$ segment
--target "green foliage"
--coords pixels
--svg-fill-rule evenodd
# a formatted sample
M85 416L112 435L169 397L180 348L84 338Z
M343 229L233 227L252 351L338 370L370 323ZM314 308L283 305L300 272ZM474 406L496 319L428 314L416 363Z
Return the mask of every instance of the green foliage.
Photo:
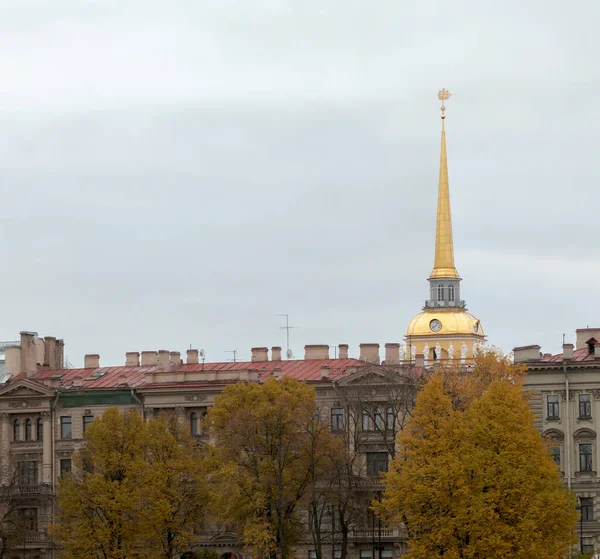
M54 539L60 542L64 559L82 558L125 559L138 557L171 559L177 551L189 545L192 538L194 526L203 520L205 496L200 458L182 427L174 420L165 418L153 419L145 423L137 412L122 414L115 408L111 408L89 426L85 434L86 445L75 457L73 474L60 482L57 495L58 511L52 533Z
M417 405L405 431L399 438L401 452L393 461L386 479L386 488L382 505L373 504L375 509L390 520L404 523L408 532L411 559L438 557L473 559L527 558L556 559L564 557L573 539L577 516L572 498L564 489L557 470L547 451L545 443L533 424L533 417L519 385L507 362L493 362L485 355L476 363L472 377L445 377L446 370L434 375L417 398Z

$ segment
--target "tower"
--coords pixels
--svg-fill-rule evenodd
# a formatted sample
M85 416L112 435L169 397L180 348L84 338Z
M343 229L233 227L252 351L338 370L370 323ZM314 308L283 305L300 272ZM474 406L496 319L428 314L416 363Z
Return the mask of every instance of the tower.
M440 360L464 359L473 356L477 343L485 341L485 336L479 320L467 311L466 302L461 299L460 288L461 279L455 267L449 189L445 125L445 103L449 98L451 93L443 88L438 94L438 99L442 102L441 109L442 128L435 245L434 262L433 269L428 279L429 285L429 296L421 312L412 319L407 329L405 338L410 354L423 354L425 359L429 363Z

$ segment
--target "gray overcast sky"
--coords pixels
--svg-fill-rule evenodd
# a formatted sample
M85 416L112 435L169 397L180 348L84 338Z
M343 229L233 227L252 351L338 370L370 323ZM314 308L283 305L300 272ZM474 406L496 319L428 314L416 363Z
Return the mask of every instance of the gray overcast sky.
M598 153L600 70L597 58L597 28L600 6L596 1L508 0L503 2L363 0L161 0L0 0L0 212L2 269L0 339L14 339L23 328L65 338L68 359L79 366L85 353L100 353L102 365L123 364L126 350L204 348L210 361L226 360L234 347L247 359L252 346L286 345L278 313L290 313L294 354L301 358L304 343L349 343L355 356L360 342L400 342L410 318L421 309L433 260L440 124L437 90L444 86L453 92L447 111L448 153L457 267L469 309L481 319L490 341L508 351L517 344L540 343L545 351L559 351L563 331L574 342L574 328L599 325L597 222L600 203Z

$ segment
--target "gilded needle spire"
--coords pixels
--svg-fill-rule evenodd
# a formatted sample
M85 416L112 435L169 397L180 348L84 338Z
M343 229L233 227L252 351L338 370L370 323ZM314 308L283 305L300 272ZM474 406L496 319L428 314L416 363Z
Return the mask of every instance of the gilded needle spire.
M451 94L447 89L441 89L438 94L438 99L442 102L441 109L442 128L441 137L441 151L438 196L435 253L434 266L429 279L444 278L459 278L458 274L454 264L454 258L452 228L450 205L445 130L444 124L445 118L445 108L444 101L448 100Z

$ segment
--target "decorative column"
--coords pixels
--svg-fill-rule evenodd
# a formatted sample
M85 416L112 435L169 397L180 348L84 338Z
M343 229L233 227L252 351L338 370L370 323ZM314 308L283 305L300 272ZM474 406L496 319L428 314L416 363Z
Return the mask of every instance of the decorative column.
M11 440L10 423L10 418L8 413L2 412L0 415L1 432L0 455L0 483L4 484L8 483L10 474L9 462L10 460L10 444Z
M48 411L43 411L41 415L43 422L43 446L42 469L42 483L47 484L52 484L52 463L53 459L51 450L52 448L52 430L51 413Z

